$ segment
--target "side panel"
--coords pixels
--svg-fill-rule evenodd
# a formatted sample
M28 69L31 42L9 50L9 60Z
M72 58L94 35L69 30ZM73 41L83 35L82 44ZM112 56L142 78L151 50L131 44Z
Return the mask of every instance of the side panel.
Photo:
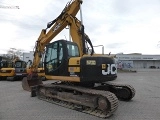
M0 72L0 76L6 77L9 76L15 76L15 69L13 68L1 68Z
M81 75L80 73L81 78L81 82L102 82L114 80L117 78L117 70L116 65L114 59L110 57L96 56L87 56L89 57L85 56L87 57L82 57L80 62L81 66Z
M69 59L69 63L68 68L69 76L74 76L77 77L75 76L79 77L80 75L80 61L81 57L73 57Z

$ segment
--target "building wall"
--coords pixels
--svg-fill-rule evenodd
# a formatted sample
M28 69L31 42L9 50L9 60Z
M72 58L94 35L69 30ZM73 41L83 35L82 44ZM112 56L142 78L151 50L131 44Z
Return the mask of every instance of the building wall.
M134 54L118 54L116 55L117 63L118 68L125 69L140 69L151 68L152 65L152 69L154 67L158 69L160 68L160 55L150 55Z
M31 51L28 53L23 53L23 61L28 62L28 60L32 60L32 62L34 57L34 53L35 52ZM42 62L43 60L43 56L41 60Z
M33 60L34 55L33 57L34 52L32 51L28 52L30 53L23 53L23 61L28 62L28 60Z
M155 60L151 61L153 60L149 61L145 60L147 61L142 60L144 61L133 61L133 64L134 68L151 68L151 66L155 66L156 68L160 68L160 60L155 61L157 60Z

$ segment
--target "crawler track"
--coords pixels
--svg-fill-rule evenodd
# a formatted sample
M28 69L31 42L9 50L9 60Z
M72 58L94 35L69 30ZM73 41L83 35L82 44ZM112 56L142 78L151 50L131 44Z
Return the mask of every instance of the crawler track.
M130 100L135 96L135 92L136 92L134 88L130 85L126 84L121 84L109 82L105 83L103 83L99 86L95 87L94 89L100 90L109 91L115 94L119 100L125 101L129 101Z
M33 87L31 93L33 97L35 92L36 94L38 97L38 98L52 103L66 107L72 109L89 114L102 118L106 118L109 117L117 110L118 106L118 98L112 93L108 91L105 91L90 89L82 87L73 86L69 86L61 84L42 84L44 85L39 85L35 87Z

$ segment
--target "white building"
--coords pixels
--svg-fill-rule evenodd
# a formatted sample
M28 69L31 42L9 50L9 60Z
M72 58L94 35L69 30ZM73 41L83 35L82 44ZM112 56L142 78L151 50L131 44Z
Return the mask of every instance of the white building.
M25 52L24 54L23 52L23 61L28 62L28 60L29 60L33 61L34 55L34 51L30 51L29 53ZM43 61L43 57L45 56L42 56L41 61Z
M34 56L34 52L32 51L28 52L30 53L23 53L23 61L28 62L28 60L33 60Z
M117 63L117 67L119 68L126 69L145 69L152 68L159 69L160 67L160 55L150 55L134 54L116 54Z

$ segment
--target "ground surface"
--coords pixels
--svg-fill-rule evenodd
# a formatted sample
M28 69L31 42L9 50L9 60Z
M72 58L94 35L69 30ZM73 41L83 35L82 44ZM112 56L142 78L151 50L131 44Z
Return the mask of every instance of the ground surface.
M26 91L23 90L21 86L21 81L10 82L8 81L0 81L0 120L105 120L100 118L83 113L66 108L46 102L38 99L39 98L34 97L30 97L30 93ZM116 81L113 82L122 83L126 83L132 85L136 90L136 94L134 98L129 102L127 102L119 101L119 106L117 111L109 118L107 119L114 120L160 120L160 72L158 71L140 71L142 72L132 73L118 73L118 77ZM45 81L45 83L49 82L50 81Z

